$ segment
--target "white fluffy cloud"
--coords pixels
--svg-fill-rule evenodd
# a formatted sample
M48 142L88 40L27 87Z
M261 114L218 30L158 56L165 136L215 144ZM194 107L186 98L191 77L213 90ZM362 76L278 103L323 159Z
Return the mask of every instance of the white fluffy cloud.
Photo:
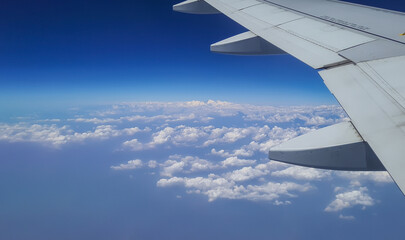
M111 169L116 170L131 170L139 168L143 166L143 164L141 160L137 159L135 160L131 160L124 164L121 164L117 166L111 166Z
M335 212L340 211L344 209L353 207L358 205L364 207L372 206L375 204L375 200L371 197L370 197L368 193L368 189L366 187L362 187L356 190L351 190L335 195L336 199L329 204L325 209L326 212Z
M336 176L343 178L348 179L352 181L352 184L357 185L361 182L365 181L369 181L377 183L392 183L393 181L388 172L383 171L379 172L348 172L344 171L346 172L336 172Z
M168 160L162 164L163 169L162 167L161 175L164 176L170 177L174 175L173 174L183 171L185 166L186 166L186 163L182 161Z
M220 143L233 143L250 135L254 132L256 128L252 127L244 128L231 128L223 127L221 128L217 128L212 130L210 136L208 140L204 142L203 146L209 146L213 144Z
M168 158L170 159L159 165L161 168L161 176L171 177L176 173L190 173L194 172L205 171L219 168L220 166L209 161L198 157L192 156L173 155Z
M133 139L131 140L125 141L123 144L124 147L133 151L140 151L148 149L153 148L153 146L149 146L151 145L141 143L138 139Z
M245 157L252 156L257 151L266 153L271 147L311 130L307 128L302 128L294 129L290 128L284 129L276 126L272 128L266 126L262 127L230 128L226 127L216 128L213 126L191 127L183 125L180 125L175 127L170 127L168 126L151 134L151 141L144 143L142 143L135 139L124 142L123 145L133 150L137 151L147 149L155 148L165 144L177 146L192 146L202 148L208 147L215 144L232 144L242 139L260 139L263 141L251 141L248 145L244 145L239 149L234 149L231 153L224 150L216 151L214 147L211 151L212 154L224 157L235 157L240 156Z
M221 150L217 151L214 147L212 150L211 148L211 154L214 155L215 155L226 158L229 157L234 156L234 155L230 153L225 151L226 150Z
M252 160L240 159L236 157L229 157L220 163L225 167L234 166L243 166L255 164L256 160Z
M189 193L197 193L206 195L209 201L213 201L219 198L232 199L245 199L255 201L273 201L277 200L282 196L293 197L296 195L292 192L304 192L311 189L310 185L304 184L305 185L288 182L278 183L271 182L261 185L251 185L245 186L236 184L235 182L225 178L210 174L207 178L199 177L193 178L179 177L175 177L167 179L160 179L157 183L157 187L167 187L175 185L182 185L189 189ZM281 203L280 200L274 203Z
M271 170L279 168L280 164L273 162L269 162L265 164L258 164L254 166L245 167L218 175L219 174L209 174L208 177L177 177L174 173L184 172L187 167L187 163L193 162L195 159L189 157L189 160L184 160L188 157L176 157L182 161L169 160L162 164L163 170L161 175L170 178L162 178L157 183L157 187L169 187L177 185L181 185L186 188L188 193L202 194L208 196L208 201L213 201L219 198L234 199L245 199L255 201L272 201L274 205L288 205L292 202L280 200L281 196L290 197L295 197L297 192L305 192L313 188L309 183L300 184L291 182L275 182L269 181L263 184L252 184L244 185L245 181L259 179L264 176L269 176ZM214 169L219 166L212 165Z
M126 135L133 135L139 132L146 131L150 131L149 127L142 130L137 127L129 128L117 129L117 127L110 125L103 125L97 126L90 131L78 132L73 131L70 127L65 125L63 126L52 125L26 124L21 123L13 125L3 124L0 125L0 140L12 142L30 142L47 143L55 146L59 146L67 143L84 141L89 139L104 140L115 137Z
M158 165L157 161L153 160L150 160L148 163L148 167L150 168L154 168L158 167Z
M311 168L302 167L298 166L293 166L282 170L276 171L271 173L272 176L279 177L284 177L293 178L299 180L313 181L314 180L321 180L325 178L330 177L331 175L330 171Z
M12 142L38 142L49 143L54 145L58 145L67 143L70 139L70 138L74 136L74 132L67 126L58 127L57 125L43 125L35 124L31 125L27 124L17 124L13 125L5 124L0 124L0 140Z
M262 164L253 168L252 166L242 168L242 169L235 170L231 172L226 174L226 177L231 180L236 182L245 181L261 177L266 175L270 173L270 170Z

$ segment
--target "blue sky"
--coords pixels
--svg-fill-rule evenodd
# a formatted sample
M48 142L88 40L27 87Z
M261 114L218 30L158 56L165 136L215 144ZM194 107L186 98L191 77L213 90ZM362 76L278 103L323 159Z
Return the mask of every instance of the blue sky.
M402 194L386 173L356 173L324 171L277 164L267 160L267 151L271 146L313 130L346 120L345 115L314 70L290 56L243 57L214 54L209 51L210 44L246 30L222 15L198 16L172 12L171 6L178 1L119 0L75 1L16 0L0 4L0 239L248 239L403 239L405 201ZM358 0L354 2L403 11L405 6L402 1Z
M255 57L237 57L209 53L210 44L244 31L242 27L221 15L198 16L171 12L171 6L177 1L160 1L159 3L147 1L65 1L61 2L20 0L4 2L0 12L0 29L2 33L0 40L0 94L2 113L9 114L14 109L27 110L26 106L37 108L50 105L75 105L83 103L95 104L128 101L156 100L160 101L221 99L230 101L260 104L293 105L297 103L311 104L336 103L316 72L309 67L289 56ZM404 4L398 1L375 1L358 0L355 2L404 11Z

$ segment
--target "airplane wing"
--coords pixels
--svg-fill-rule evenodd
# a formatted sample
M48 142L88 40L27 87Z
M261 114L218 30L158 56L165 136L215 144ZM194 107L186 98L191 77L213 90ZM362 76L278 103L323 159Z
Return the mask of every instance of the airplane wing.
M187 13L204 14L222 13L245 27L248 31L211 45L212 52L247 55L268 54L290 54L313 68L318 70L326 85L347 113L352 121L331 126L297 138L273 148L269 152L270 159L305 166L341 170L370 171L387 170L404 194L405 192L405 17L404 13L333 0L188 0L174 6L174 10Z

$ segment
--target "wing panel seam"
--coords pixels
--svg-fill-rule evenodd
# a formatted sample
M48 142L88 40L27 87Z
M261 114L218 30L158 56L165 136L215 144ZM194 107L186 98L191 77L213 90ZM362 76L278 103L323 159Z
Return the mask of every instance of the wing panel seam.
M342 24L325 19L315 15L310 14L300 11L284 6L280 4L275 3L268 0L262 0L264 1L268 4L274 5L288 10L291 11L302 14L303 15L318 19L318 20L334 24L335 25L343 26L343 27L347 28L364 33L370 35L378 37L384 39L388 40L402 44L404 44L403 42L383 36L373 33L368 32L357 28L351 27L347 25Z
M359 67L371 80L375 82L375 84L389 96L396 104L400 106L400 107L405 113L405 108L403 104L401 104L401 102L405 102L405 98L400 95L387 81L385 81L383 77L373 68L366 62L360 64L365 66L359 66ZM367 71L369 71L376 77L371 76ZM392 92L396 96L392 96L394 95L390 93ZM362 68L367 68L367 70L366 70Z

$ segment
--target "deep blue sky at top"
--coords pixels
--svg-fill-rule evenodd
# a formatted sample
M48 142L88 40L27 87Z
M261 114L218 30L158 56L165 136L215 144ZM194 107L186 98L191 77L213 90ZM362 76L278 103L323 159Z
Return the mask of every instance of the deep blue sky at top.
M213 54L209 52L209 44L245 31L242 27L222 15L197 16L172 12L171 6L179 1L167 0L156 1L144 0L79 0L61 1L39 0L17 0L0 2L0 107L3 111L19 108L33 108L53 104L105 103L123 101L173 101L213 99L263 104L286 105L336 103L315 71L290 56L262 57L241 57ZM357 0L352 2L405 11L405 3L401 1Z

